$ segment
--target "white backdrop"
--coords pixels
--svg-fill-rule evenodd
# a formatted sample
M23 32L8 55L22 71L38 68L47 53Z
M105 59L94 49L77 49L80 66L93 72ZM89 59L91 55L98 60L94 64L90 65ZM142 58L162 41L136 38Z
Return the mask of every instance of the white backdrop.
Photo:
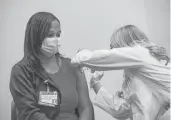
M68 56L72 56L80 48L88 48L94 50L94 49L109 48L109 40L111 35L117 28L126 24L133 24L137 26L141 29L148 35L151 40L164 47L168 50L170 49L169 26L170 15L169 6L169 0L83 0L26 0L0 0L0 67L1 72L0 77L1 82L0 87L0 112L0 120L10 120L10 103L12 99L9 90L9 80L11 68L13 65L23 57L23 51L24 35L27 22L31 15L39 11L44 11L51 12L58 17L61 22L62 32L61 41L62 45L61 52ZM102 83L110 92L115 93L115 91L121 88L122 78L122 71L116 71L112 72L107 72L104 77ZM111 116L107 114L103 111L96 107L95 108L95 115L97 120L114 120Z

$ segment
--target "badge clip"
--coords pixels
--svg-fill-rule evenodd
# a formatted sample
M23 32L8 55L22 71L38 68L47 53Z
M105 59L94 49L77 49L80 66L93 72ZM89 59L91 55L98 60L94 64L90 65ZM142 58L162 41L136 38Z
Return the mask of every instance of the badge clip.
M44 81L44 85L45 83L47 87L47 92L51 91L50 90L49 85L49 80Z

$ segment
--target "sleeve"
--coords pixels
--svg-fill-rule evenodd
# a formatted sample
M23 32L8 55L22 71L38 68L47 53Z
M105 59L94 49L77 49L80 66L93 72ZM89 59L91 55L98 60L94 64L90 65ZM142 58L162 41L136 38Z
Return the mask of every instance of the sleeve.
M72 60L71 62L74 64L77 64L85 66L93 69L100 70L113 70L129 68L139 67L143 66L145 62L144 61L142 57L142 55L146 54L146 49L139 46L137 47L127 47L119 48L108 50L97 50L93 51L87 50L83 50L76 54L76 55Z
M118 94L117 94L114 96L105 90L105 88L101 87L97 94L96 94L92 92L91 92L93 97L92 100L94 104L95 105L105 111L113 116L114 118L119 119L126 119L130 118L132 114L131 109L129 102L125 99L121 98L118 97Z
M37 102L35 98L35 94L33 86L31 82L31 74L29 74L29 72L20 66L14 65L16 66L13 66L10 79L10 91L12 95L14 101L16 105L18 112L18 120L51 120L47 118L45 114L41 113L39 108L37 106Z

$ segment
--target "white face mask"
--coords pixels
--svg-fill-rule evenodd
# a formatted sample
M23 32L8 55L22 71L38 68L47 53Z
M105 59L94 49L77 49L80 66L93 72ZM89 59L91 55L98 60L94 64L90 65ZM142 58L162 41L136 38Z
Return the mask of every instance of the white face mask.
M54 55L58 52L59 52L59 49L58 49L60 45L59 43L60 39L60 37L56 37L58 38L45 38L42 44L42 47L41 48L42 52L45 56L50 57Z

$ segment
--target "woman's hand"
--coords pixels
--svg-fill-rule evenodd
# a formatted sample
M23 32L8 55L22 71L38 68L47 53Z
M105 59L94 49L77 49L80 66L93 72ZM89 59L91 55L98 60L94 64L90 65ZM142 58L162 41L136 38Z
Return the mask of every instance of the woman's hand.
M76 51L76 55L72 57L71 62L72 65L76 66L80 66L78 59L76 56L80 51L85 50L83 49L79 49Z
M104 72L102 71L95 71L91 70L90 84L90 87L93 87L97 82L101 82L100 81L104 75Z

